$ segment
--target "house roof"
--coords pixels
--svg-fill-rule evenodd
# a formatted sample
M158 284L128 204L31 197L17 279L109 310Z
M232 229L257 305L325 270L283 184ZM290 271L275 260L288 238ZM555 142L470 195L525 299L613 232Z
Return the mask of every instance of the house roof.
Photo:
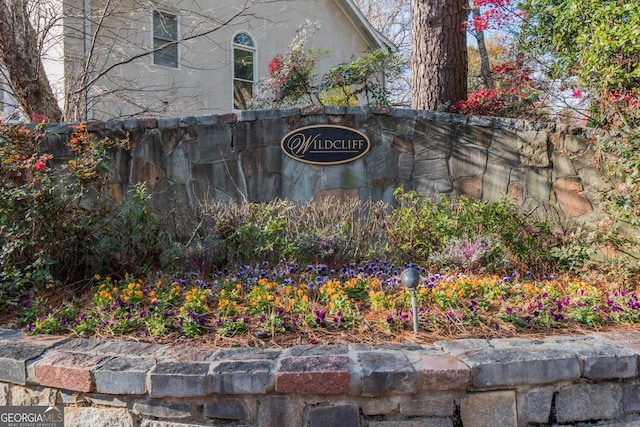
M373 27L369 22L353 0L334 0L337 5L352 23L356 29L360 31L363 37L377 47L381 47L385 46L394 52L398 52L398 47L392 42Z

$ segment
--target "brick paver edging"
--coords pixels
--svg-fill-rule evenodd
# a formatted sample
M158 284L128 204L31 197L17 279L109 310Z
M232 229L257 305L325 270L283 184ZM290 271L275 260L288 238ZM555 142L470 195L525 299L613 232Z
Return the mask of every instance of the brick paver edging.
M65 425L141 425L148 426L203 425L292 426L451 427L571 425L600 422L610 426L640 426L640 380L639 375L640 331L594 334L583 336L560 336L541 339L468 339L437 342L431 345L406 344L371 346L367 345L297 346L289 348L217 348L188 345L168 345L44 336L30 336L18 331L0 329L0 405L34 405L65 404Z

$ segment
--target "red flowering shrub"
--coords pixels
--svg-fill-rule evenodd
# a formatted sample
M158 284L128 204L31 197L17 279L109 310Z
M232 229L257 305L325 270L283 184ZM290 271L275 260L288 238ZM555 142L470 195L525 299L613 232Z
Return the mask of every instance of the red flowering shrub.
M636 91L628 90L621 92L615 92L610 94L609 98L612 104L621 109L627 110L632 109L640 109L640 94Z
M46 170L46 163L42 160L38 160L34 165L34 170L39 171L43 171L45 168Z
M544 89L541 83L536 81L530 77L532 70L517 61L509 61L491 66L491 71L494 78L495 89L481 89L468 95L466 100L460 101L451 106L451 112L468 115L478 115L508 117L539 117L544 115L544 111L540 107L538 100L539 95Z
M301 27L294 39L284 54L278 54L271 59L268 65L268 77L260 83L262 92L271 98L269 102L279 107L294 105L303 100L313 104L318 94L313 84L315 66L318 60L326 54L324 52L311 49L305 49L305 45L315 31L310 22ZM253 100L258 105L266 100Z
M502 98L500 92L495 89L482 89L469 94L466 100L457 102L451 107L451 111L459 114L472 115L494 116L498 116L504 108L505 102Z
M51 121L49 117L43 114L39 114L35 113L31 114L30 121L33 123L50 123L50 121Z
M338 65L332 68L319 78L314 72L318 60L327 55L328 51L304 48L312 33L313 28L309 29L311 23L307 22L306 26L301 27L286 52L274 56L269 62L267 69L268 73L267 77L259 82L259 95L254 98L251 105L252 108L267 108L305 105L357 105L361 102L367 105L388 105L389 92L385 87L381 77L392 78L399 75L404 65L399 55L382 48L366 52L363 56Z
M511 0L475 0L475 5L478 7L493 7L504 6L508 6L511 4Z
M96 192L106 178L107 148L113 145L109 140L99 141L93 139L82 125L76 128L68 145L77 157L62 165L53 163L48 167L47 162L52 161L53 155L45 151L43 145L45 133L39 126L33 132L25 127L0 126L0 231L0 310L7 304L13 304L20 294L31 289L52 286L62 283L70 283L85 277L90 265L90 249L95 247L97 226L104 211L87 209L86 198L90 185L94 184Z
M494 9L490 9L483 13L479 16L473 18L471 21L472 26L475 31L484 31L489 29L496 28L500 25L498 23L500 20L501 16L499 12Z
M598 126L607 129L634 128L640 128L640 89L635 89L602 94L599 102L592 104L590 108L593 122Z
M282 68L282 63L283 61L282 54L278 54L272 58L268 65L268 74L272 76L278 73Z
M523 16L523 11L512 7L512 0L476 0L472 3L474 7L480 9L480 15L474 17L466 23L466 26L471 28L472 31L485 31L491 29L497 30L505 28L519 21Z

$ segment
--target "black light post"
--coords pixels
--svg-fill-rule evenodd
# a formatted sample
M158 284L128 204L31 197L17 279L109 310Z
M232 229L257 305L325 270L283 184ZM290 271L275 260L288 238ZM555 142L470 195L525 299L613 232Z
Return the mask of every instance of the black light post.
M417 298L416 289L418 284L420 280L420 276L418 271L414 268L408 268L403 270L401 274L401 278L402 284L410 290L412 298L413 320L414 333L418 333L418 319Z

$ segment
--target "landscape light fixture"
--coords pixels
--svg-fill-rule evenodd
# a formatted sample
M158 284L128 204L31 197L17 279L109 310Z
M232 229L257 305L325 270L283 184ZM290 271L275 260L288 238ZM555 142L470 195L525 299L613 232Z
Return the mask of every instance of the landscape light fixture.
M416 289L420 280L420 275L417 269L413 268L408 268L403 270L400 277L403 285L410 290L411 294L412 301L413 319L413 323L414 333L418 334L418 319L417 298Z

